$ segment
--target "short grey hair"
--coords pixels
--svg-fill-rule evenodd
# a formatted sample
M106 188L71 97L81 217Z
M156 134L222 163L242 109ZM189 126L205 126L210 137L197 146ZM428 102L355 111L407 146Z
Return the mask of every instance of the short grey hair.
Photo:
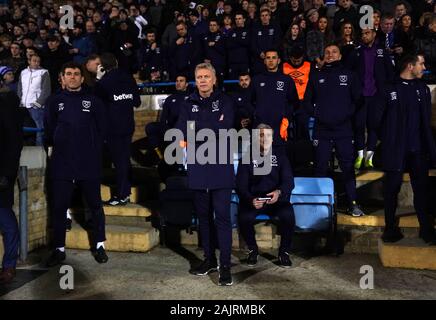
M212 72L215 77L216 77L216 71L214 67L213 67L211 63L201 63L197 65L195 69L195 74L196 74L198 70L202 69L206 69Z

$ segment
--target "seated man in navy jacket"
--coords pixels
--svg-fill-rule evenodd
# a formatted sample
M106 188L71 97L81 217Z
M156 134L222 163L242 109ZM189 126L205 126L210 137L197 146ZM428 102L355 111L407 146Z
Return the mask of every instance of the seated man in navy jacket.
M242 235L248 247L249 251L247 262L249 266L257 265L258 249L255 238L255 231L254 226L257 215L263 214L274 215L278 217L281 237L281 241L279 251L279 261L281 266L285 268L291 267L292 263L289 257L292 236L294 228L295 222L294 212L290 203L290 198L291 192L294 187L293 175L290 164L286 156L281 153L275 153L274 147L271 152L271 172L267 175L254 175L254 168L259 164L253 160L251 164L244 164L239 166L237 176L237 189L240 200L240 207L239 224ZM257 128L259 131L260 153L264 155L268 153L272 147L273 130L270 126L263 124L259 124Z

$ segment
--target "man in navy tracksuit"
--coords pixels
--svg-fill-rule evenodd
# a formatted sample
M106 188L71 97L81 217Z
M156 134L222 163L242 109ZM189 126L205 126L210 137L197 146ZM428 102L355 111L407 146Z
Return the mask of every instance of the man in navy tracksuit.
M347 212L354 216L363 216L364 214L357 204L356 182L353 164L354 154L352 120L355 110L355 105L361 94L360 85L354 73L342 66L340 50L335 44L325 47L325 65L320 71L311 73L304 97L305 108L315 119L313 141L315 148L315 175L322 177L327 175L328 163L331 158L332 151L334 147L343 174L349 205Z
M226 58L225 39L224 35L220 32L218 20L215 18L211 18L209 21L209 31L202 39L202 43L203 55L204 61L212 64L216 71L219 81L223 81L226 69Z
M384 242L395 242L400 240L403 236L398 226L396 217L397 197L401 187L404 171L408 171L410 174L414 197L414 205L420 225L420 237L427 243L436 244L435 230L426 214L428 209L427 196L428 168L430 159L432 165L436 166L436 149L431 128L431 111L432 107L430 90L424 82L420 80L425 69L423 55L410 55L404 57L400 65L400 76L393 84L386 87L384 97L384 112L381 129L382 154L383 168L385 172L384 191L385 215L385 228L382 238Z
M279 226L280 230L281 239L279 251L279 261L281 266L287 268L292 265L289 255L291 247L291 240L295 223L294 213L290 201L290 197L294 184L293 176L289 160L282 154L276 153L272 147L272 129L269 125L260 124L257 128L259 131L260 152L263 157L272 148L270 160L271 162L271 172L266 175L255 175L254 170L258 163L254 161L250 164L240 164L238 168L237 179L237 188L240 202L239 226L242 235L248 247L249 251L247 262L249 266L257 265L258 249L255 238L255 232L254 225L256 221L256 216L262 214L277 216L280 222ZM267 196L271 199L266 200Z
M154 165L162 159L162 149L159 149L164 146L164 136L166 131L175 127L180 114L180 109L183 104L189 97L188 84L187 77L184 75L178 75L176 78L175 88L176 86L176 92L165 99L160 116L159 122L152 122L146 125L145 130L147 138L147 160L145 165Z
M365 157L365 167L369 169L373 168L372 160L377 142L377 128L380 124L381 112L380 104L385 85L393 80L393 68L392 61L382 45L376 42L376 31L373 29L363 29L361 37L362 45L356 48L351 54L348 60L348 65L357 75L360 80L361 78L362 97L355 116L355 147L357 151L357 157L355 161L355 169L360 170ZM367 140L365 145L365 127L367 130ZM366 146L366 154L364 158L364 150Z
M255 109L254 118L254 127L261 123L266 124L272 127L274 131L274 138L273 142L277 152L287 152L286 147L288 139L289 124L292 120L293 110L297 108L299 101L294 81L288 76L279 71L280 60L277 50L268 49L265 53L265 63L267 71L254 77L251 84L252 100Z
M109 53L105 53L100 56L102 64L101 66L105 71L101 79L96 83L95 92L101 98L105 105L108 129L106 137L106 144L108 148L115 167L117 184L117 195L112 197L106 204L113 205L124 205L128 203L131 190L130 173L131 165L130 161L132 137L135 129L134 114L134 108L139 107L141 103L139 92L133 77L119 68L115 56Z
M92 216L93 225L92 240L92 248L96 262L103 263L109 261L104 249L105 233L105 219L101 201L100 189L101 185L101 157L103 141L106 130L106 120L104 106L101 100L81 86L84 80L80 65L71 62L64 65L62 69L62 79L66 89L51 97L47 105L45 117L46 126L45 135L46 145L52 149L50 164L51 194L52 198L51 209L53 217L54 239L54 245L55 249L47 261L49 267L59 264L65 259L66 212L69 207L74 186L78 185L83 192Z
M248 28L244 25L246 20L244 14L238 11L235 15L235 21L236 27L231 29L226 38L226 50L227 54L228 74L229 79L237 79L240 74L244 72L249 72L250 62L250 57L251 35Z
M281 34L280 25L270 22L271 18L270 10L266 8L261 10L260 15L261 23L253 27L252 36L251 35L252 68L251 72L256 75L265 71L265 67L264 62L266 50L273 48L278 48L280 44L281 38Z
M149 80L152 70L158 71L162 73L164 70L164 54L160 45L156 41L156 33L153 29L146 32L146 41L142 45L140 52L140 75L143 80Z
M198 147L203 144L188 141L188 182L190 189L194 190L194 202L199 222L200 232L205 258L202 264L190 271L194 275L205 275L217 269L217 262L214 250L220 249L219 285L232 285L231 264L232 231L230 209L232 188L234 188L234 178L233 155L227 154L225 165L219 162L220 152L218 148L219 140L218 129L232 129L234 122L234 108L232 99L218 90L213 90L216 83L215 70L211 64L205 63L198 65L195 70L196 84L198 91L190 95L189 99L183 104L177 126L187 138L187 121L194 121L196 131L203 129L212 129L217 137L217 153L213 163L199 164L197 159L190 161L190 156L195 156L189 148Z
M170 73L170 78L174 80L177 74L186 74L189 79L193 78L193 71L196 65L199 61L200 56L201 52L201 46L198 39L193 35L188 32L187 26L184 22L180 22L176 24L176 29L178 37L170 46L169 51L169 56L173 58L168 60L172 61L171 62Z
M235 107L235 128L239 130L239 129L244 128L250 128L252 124L253 120L254 108L252 104L251 97L252 92L250 88L251 78L248 72L244 72L239 75L239 85L236 91L231 93L231 97L233 98Z

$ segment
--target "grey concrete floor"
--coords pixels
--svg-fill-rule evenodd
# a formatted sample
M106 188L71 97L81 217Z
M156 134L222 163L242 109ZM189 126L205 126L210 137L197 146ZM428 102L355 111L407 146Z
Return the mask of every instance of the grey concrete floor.
M74 290L64 292L59 285L59 267L55 267L34 279L0 297L0 299L167 299L204 299L208 300L221 299L316 299L436 299L436 271L425 271L383 268L377 255L359 255L345 254L340 257L322 256L308 259L292 256L294 266L290 269L283 269L278 266L272 253L264 253L256 267L250 269L241 262L245 257L245 252L234 251L232 256L234 285L230 287L218 287L218 273L202 277L189 275L190 262L196 262L203 254L198 248L188 247L177 252L166 248L158 247L147 253L119 253L109 252L109 263L98 265L88 251L74 250L67 250L67 258L65 262L74 268ZM362 265L371 265L374 271L374 289L362 290L359 285L362 276L359 272ZM27 270L35 270L42 269L37 265L18 270L23 273ZM45 252L33 253L33 259L48 254Z

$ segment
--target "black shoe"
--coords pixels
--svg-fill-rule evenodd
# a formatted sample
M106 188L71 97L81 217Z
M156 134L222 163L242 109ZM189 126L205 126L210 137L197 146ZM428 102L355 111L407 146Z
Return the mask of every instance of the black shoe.
M128 196L124 198L113 197L109 200L104 203L106 205L112 206L116 206L120 205L123 206L128 204L129 202L130 204L130 197Z
M217 270L218 268L217 262L218 261L214 260L205 259L200 265L195 268L192 268L189 272L194 275L201 276L203 276L209 274L209 273Z
M433 230L431 231L421 231L420 229L419 235L422 240L426 243L430 245L436 245L436 234Z
M289 257L289 253L285 252L279 255L279 263L281 267L286 268L290 268L292 266L292 262Z
M391 229L386 229L386 227L381 237L383 242L388 243L394 243L404 238L404 236L401 232L399 228Z
M46 266L48 267L52 267L61 264L66 258L66 253L59 250L55 249L57 250L54 250L46 262Z
M66 230L67 232L71 231L72 227L72 219L67 218L66 225Z
M222 286L230 286L233 284L231 272L231 268L227 266L220 266L219 271L219 285Z
M100 246L96 251L95 249L93 253L95 260L99 263L106 263L108 261L108 257L104 248L102 247L104 246Z
M247 265L251 267L256 265L258 261L258 252L255 250L250 250L248 254L247 261Z

